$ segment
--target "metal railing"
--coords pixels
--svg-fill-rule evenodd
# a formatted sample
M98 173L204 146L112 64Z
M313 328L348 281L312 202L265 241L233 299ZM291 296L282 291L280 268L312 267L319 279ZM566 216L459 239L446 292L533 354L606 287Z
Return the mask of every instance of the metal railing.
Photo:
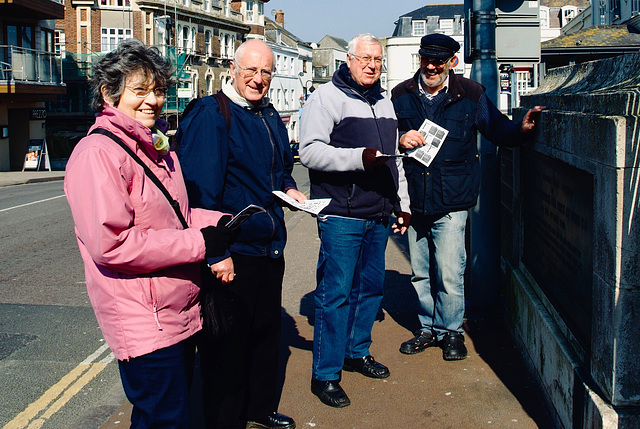
M0 45L0 80L10 80L28 82L33 82L59 84L63 83L63 77L61 60L59 54L14 46L12 45Z

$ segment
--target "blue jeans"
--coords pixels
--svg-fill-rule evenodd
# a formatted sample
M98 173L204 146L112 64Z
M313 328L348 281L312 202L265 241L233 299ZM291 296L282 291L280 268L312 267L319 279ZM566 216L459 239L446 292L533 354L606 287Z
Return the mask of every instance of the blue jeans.
M371 343L371 331L382 300L385 271L385 253L388 236L388 219L368 220L323 215L318 217L318 227L321 243L317 271L317 287L315 291L315 315L312 375L315 380L325 381L339 379L345 358L360 358L369 355L369 347Z
M419 312L418 316L422 331L431 331L440 341L447 332L463 333L462 327L465 307L464 298L464 275L466 264L465 230L468 211L456 211L445 215L433 216L426 216L413 214L408 232L408 236L411 264L413 274L411 280L419 299Z
M122 383L126 396L133 405L131 420L131 428L139 429L154 428L190 428L190 388L194 366L195 352L195 338L192 337L179 343L127 361L118 361Z

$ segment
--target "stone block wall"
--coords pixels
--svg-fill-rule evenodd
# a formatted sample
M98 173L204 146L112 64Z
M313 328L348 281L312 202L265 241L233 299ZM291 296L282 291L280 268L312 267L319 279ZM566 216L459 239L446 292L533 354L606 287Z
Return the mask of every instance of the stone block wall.
M551 70L536 92L522 98L522 107L514 112L514 118L522 117L528 108L535 105L546 105L534 143L528 147L502 151L502 277L507 288L508 306L516 337L546 392L560 426L640 428L640 190L640 53ZM562 256L556 260L522 256L547 245L546 251ZM568 282L557 282L558 274L566 275ZM536 238L541 232L551 236L540 240Z

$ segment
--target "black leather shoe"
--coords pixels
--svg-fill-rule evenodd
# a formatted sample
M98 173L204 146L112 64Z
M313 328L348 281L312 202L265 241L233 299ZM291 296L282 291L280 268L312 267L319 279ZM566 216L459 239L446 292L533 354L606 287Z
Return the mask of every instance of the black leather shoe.
M247 423L247 429L261 428L266 429L294 429L296 426L295 421L291 418L282 414L277 413L276 411L271 414L261 419L252 420Z
M358 372L368 377L379 379L389 377L390 373L388 368L380 363L376 362L373 356L369 355L362 358L357 358L353 359L349 358L345 358L343 368L345 371Z
M464 360L467 356L467 350L464 343L464 336L460 333L456 332L454 333L447 333L443 339L440 343L440 346L443 351L443 359L447 361L460 360Z
M312 379L311 384L311 391L326 405L337 408L341 408L350 405L350 400L339 384L339 380L321 381Z
M436 345L437 341L436 337L432 335L431 331L418 331L413 338L402 343L400 348L400 352L404 354L415 354L423 351L427 348Z

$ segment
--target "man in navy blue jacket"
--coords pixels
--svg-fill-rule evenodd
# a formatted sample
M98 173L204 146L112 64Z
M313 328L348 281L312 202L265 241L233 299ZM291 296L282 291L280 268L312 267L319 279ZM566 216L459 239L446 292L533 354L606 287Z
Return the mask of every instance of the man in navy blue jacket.
M431 346L441 345L444 360L461 360L467 357L462 327L464 314L464 273L466 264L465 233L468 209L476 205L479 190L480 170L476 139L476 131L497 145L513 146L521 144L535 127L535 121L544 107L537 106L528 111L522 122L512 121L500 112L487 97L482 86L476 82L455 75L450 68L461 45L452 38L442 34L430 34L422 37L420 46L421 66L413 77L397 85L392 92L392 100L397 117L400 136L399 145L404 151L425 145L425 138L418 130L426 118L448 130L446 139L428 167L412 158L406 158L404 167L409 189L412 218L408 233L413 285L418 295L420 328L411 339L401 344L400 351L406 354L415 354Z
M281 300L286 234L283 211L272 191L282 191L302 203L307 199L297 188L292 176L293 162L286 129L278 113L266 98L273 71L273 53L266 43L253 39L240 46L231 65L232 83L224 86L222 91L229 100L230 125L228 130L222 108L211 95L200 99L181 122L177 135L180 157L191 205L235 214L251 203L266 208L266 213L256 214L243 223L240 234L230 248L235 275L227 289L234 294L239 304L234 316L236 322L231 333L214 341L203 341L200 347L205 417L208 428L295 428L294 420L276 412L278 404L278 367L281 318ZM210 261L212 273L224 272L217 267L225 262Z

